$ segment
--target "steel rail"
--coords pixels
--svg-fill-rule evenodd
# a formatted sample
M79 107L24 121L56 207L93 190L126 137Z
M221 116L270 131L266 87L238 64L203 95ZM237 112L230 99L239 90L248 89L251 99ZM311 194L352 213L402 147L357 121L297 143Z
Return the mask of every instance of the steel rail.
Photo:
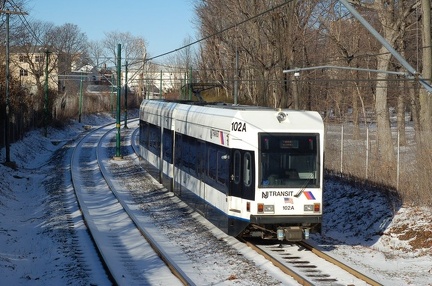
M307 279L305 279L302 275L291 269L286 266L278 260L273 257L268 253L262 250L256 246L252 243L247 241L243 241L248 246L263 256L272 263L283 272L288 275L292 277L299 283L302 285L307 286L311 286L315 284L313 283Z
M147 241L151 247L165 263L174 275L185 285L195 285L195 284L176 262L171 257L159 244L152 234L143 227L140 226L136 217L130 210L129 206L119 197L114 184L109 178L108 171L102 161L99 151L102 147L102 143L107 136L109 136L109 131L100 138L97 148L97 161L103 177L108 185L113 194L118 200L139 231ZM130 141L132 142L137 133L136 128L131 134ZM134 119L129 121L131 123L139 119Z
M90 230L90 234L95 244L95 249L99 254L101 261L105 266L108 275L119 285L135 283L137 278L131 273L125 276L124 274L128 273L127 269L121 270L117 269L115 260L123 259L121 256L124 250L116 250L104 244L103 239L103 230L99 230L97 223L92 220L91 210L86 205L88 202L88 191L83 192L81 185L82 174L89 175L87 171L82 169L79 158L82 154L80 153L83 147L88 149L87 152L95 152L94 156L96 157L96 163L89 163L86 165L90 172L99 172L106 184L107 189L112 192L110 184L105 178L99 164L99 149L104 138L117 129L110 127L111 123L93 130L80 139L76 145L71 157L71 170L72 184L75 190L75 195L77 199L79 207L83 215L84 222ZM195 285L187 280L178 276L168 264L167 267L173 275L177 277L182 284L187 285ZM122 204L119 204L129 218L135 227L136 224L124 208ZM100 192L90 192L96 196L101 196ZM142 232L136 227L137 232L142 236ZM160 253L155 252L155 255L160 257ZM95 202L91 202L94 204L90 208L95 208ZM100 210L98 210L96 216L100 215ZM95 135L101 138L91 138ZM100 168L96 171L96 165ZM115 216L119 219L119 213ZM105 197L100 200L106 201ZM99 136L98 132L103 134ZM147 242L150 247L151 243ZM165 260L161 259L165 264ZM118 248L116 245L114 248ZM95 148L90 147L95 146Z
M257 245L253 242L247 241L243 239L239 239L244 243L259 254L263 256L283 272L290 276L300 284L309 286L312 285L317 285L317 282L312 280L313 279L330 279L339 279L340 277L331 278L323 274L323 278L317 278L317 276L310 276L310 280L307 276L311 273L301 274L301 268L288 266L291 262L287 263L273 255L265 249ZM338 260L320 251L314 247L303 241L304 242L296 242L295 244L317 256L325 261L332 264L339 269L341 269L350 275L353 276L369 285L375 286L379 286L383 285L349 266ZM314 268L318 265L310 264L302 259L292 265L308 265L307 268ZM326 285L331 280L327 280L327 282L322 282ZM287 254L291 254L288 251Z
M330 256L319 250L307 243L303 241L302 242L298 242L298 244L307 249L318 256L332 263L351 274L360 279L373 286L381 286L382 284L374 280L362 273L356 270L342 262Z

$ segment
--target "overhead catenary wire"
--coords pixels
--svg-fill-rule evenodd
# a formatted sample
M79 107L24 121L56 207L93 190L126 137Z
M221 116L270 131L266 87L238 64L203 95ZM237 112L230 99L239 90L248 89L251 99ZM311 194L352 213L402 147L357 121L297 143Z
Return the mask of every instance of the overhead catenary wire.
M141 63L138 69L142 69L144 64L153 60L181 50L194 45L221 34L231 29L233 29L245 23L256 19L264 15L282 7L292 2L294 0L289 0L274 6L255 15L246 19L240 21L226 27L210 35L209 35L178 48L156 56L148 58L127 58L128 61L134 60L138 60L138 64ZM38 44L43 45L43 41L35 34L27 20L25 16L20 15L19 17L23 24L30 34ZM21 8L12 0L7 1L3 0L0 3L3 6L8 2L14 7L20 10L21 12ZM186 68L165 65L159 64L152 62L152 64L163 67L177 69L183 69L186 73ZM371 54L367 54L354 56L354 58L367 57L372 57L380 54ZM112 57L103 57L106 61L114 59ZM208 70L212 70L217 71L217 69L205 69ZM55 49L55 46L50 48ZM321 64L326 65L326 62Z
M266 14L282 7L294 1L295 0L288 0L280 4L274 6L266 10L251 17L241 21L233 24L216 32L212 34L192 42L179 48L173 50L153 57L151 57L147 60L153 60L157 58L165 56L172 53L177 52L181 50L201 42L216 36L220 34L224 33L229 30L236 28L238 26L253 20L262 16Z

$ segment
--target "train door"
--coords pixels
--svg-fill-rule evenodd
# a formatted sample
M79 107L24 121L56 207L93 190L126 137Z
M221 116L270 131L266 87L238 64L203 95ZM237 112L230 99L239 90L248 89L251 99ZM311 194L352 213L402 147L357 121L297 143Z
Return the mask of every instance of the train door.
M229 195L235 197L251 200L255 200L255 191L254 172L255 168L254 159L254 152L237 149L233 149L231 156L231 167L230 184Z

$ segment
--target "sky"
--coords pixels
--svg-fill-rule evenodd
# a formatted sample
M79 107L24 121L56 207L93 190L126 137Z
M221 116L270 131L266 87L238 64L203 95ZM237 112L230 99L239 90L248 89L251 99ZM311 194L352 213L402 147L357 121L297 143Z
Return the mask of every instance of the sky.
M65 1L51 0L28 0L27 7L28 19L51 22L58 26L68 23L76 24L87 36L89 40L102 40L105 36L104 32L128 32L137 37L141 37L146 40L149 55L153 57L172 51L183 46L186 39L196 40L196 19L194 11L194 0L124 0L120 1L84 0Z

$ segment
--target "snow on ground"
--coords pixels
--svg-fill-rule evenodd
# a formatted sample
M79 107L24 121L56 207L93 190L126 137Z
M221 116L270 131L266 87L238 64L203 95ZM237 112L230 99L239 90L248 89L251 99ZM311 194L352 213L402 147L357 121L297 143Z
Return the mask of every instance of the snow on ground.
M74 139L85 131L85 125L97 126L114 120L107 115L86 116L82 123L72 122L62 129L49 129L47 138L42 130L30 132L23 140L11 146L11 159L14 164L0 164L0 267L1 285L89 285L90 277L76 255L79 251L74 244L75 234L68 221L67 213L61 199L64 180L61 176L62 156L69 141ZM432 285L432 209L401 205L394 196L373 188L368 188L362 185L350 185L333 177L327 177L325 185L325 202L323 228L323 236L313 235L315 243L332 255L351 264L353 268L361 270L384 285ZM5 162L5 149L0 150L0 162Z

